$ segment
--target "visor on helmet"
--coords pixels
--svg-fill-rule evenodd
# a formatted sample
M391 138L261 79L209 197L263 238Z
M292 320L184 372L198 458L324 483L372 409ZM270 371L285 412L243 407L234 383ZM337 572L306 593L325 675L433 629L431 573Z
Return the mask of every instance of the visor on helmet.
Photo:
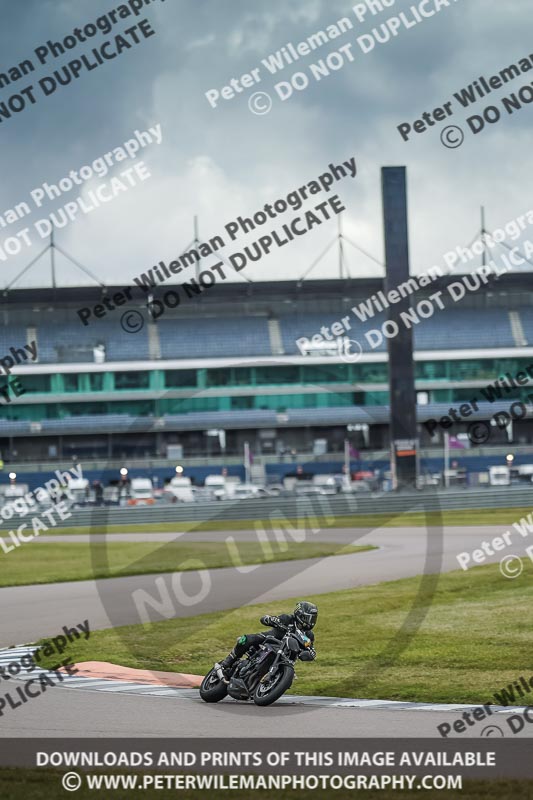
M317 610L307 611L302 610L298 609L295 614L297 620L303 628L308 630L313 628L316 623L318 614Z

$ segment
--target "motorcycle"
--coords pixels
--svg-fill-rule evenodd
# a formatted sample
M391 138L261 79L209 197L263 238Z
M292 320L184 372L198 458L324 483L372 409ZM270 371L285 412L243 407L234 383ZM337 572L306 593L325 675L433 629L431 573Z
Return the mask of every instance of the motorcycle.
M218 702L228 695L237 700L252 700L257 706L267 706L275 702L290 688L295 677L295 663L298 659L304 661L314 660L315 656L309 649L312 645L311 639L294 625L287 627L281 640L267 634L261 644L251 649L245 658L234 663L229 678L225 678L224 671L217 662L204 678L200 688L200 696L206 702L211 703Z

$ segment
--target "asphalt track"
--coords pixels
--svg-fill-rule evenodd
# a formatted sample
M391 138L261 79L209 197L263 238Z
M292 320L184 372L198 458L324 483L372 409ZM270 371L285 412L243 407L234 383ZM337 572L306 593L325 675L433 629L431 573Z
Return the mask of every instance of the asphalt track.
M482 526L465 529L448 526L440 533L437 529L413 528L387 528L371 530L335 529L307 535L307 541L331 540L341 543L373 544L381 549L368 552L299 561L279 562L211 570L200 577L196 571L179 575L179 592L169 588L174 609L173 617L191 616L258 603L278 607L282 599L317 594L408 577L457 569L456 553L475 549L483 539L491 539L505 530L505 526ZM92 630L139 623L139 614L134 599L143 590L153 597L161 597L162 580L167 587L177 586L172 581L175 571L158 575L146 575L91 581L84 581L1 588L0 607L10 612L3 614L0 623L0 646L25 643L56 634L65 625L71 626L88 618ZM162 543L179 539L183 541L227 541L230 534L225 531L184 534L116 534L109 537L112 542L119 537L135 537L136 541L153 541L156 535ZM232 534L238 548L238 541L258 540L254 531L239 531ZM201 601L192 603L189 599L201 595ZM497 554L486 562L500 560ZM38 547L37 539L28 546ZM55 541L60 537L46 537Z
M178 724L180 734L184 728L189 736L203 737L206 723L216 736L227 738L224 725L240 731L249 729L252 736L263 736L264 725L270 731L273 726L287 728L288 736L298 736L303 723L306 731L309 720L314 738L335 736L331 723L340 727L344 736L361 736L361 732L352 728L361 720L381 737L389 731L391 721L395 732L407 715L417 715L409 720L411 736L413 728L429 736L500 736L519 735L527 738L531 723L528 707L505 707L498 704L483 708L482 720L476 717L479 707L470 705L421 703L332 697L288 695L280 699L274 707L260 709L249 703L238 703L228 697L218 705L205 706L199 698L197 689L179 689L161 682L159 673L159 682L147 682L142 675L132 676L126 681L115 678L107 679L77 675L63 675L60 685L37 697L49 703L47 729L57 730L51 726L57 717L57 706L61 704L68 709L79 709L71 717L62 714L58 721L70 737L81 736L89 718L93 736L105 734L109 726L98 728L97 718L93 720L93 705L97 714L101 714L100 699L104 693L112 707L114 721L109 729L121 733L136 721L137 702L152 701L140 732L145 736L174 736ZM29 677L34 686L47 671L38 666L27 670L25 659L32 651L32 645L0 650L0 666L7 675L12 665L17 662L24 669L10 681L9 689L17 700L14 683L25 684ZM41 733L39 714L44 710L39 706L18 704L26 715L25 719L5 702L1 713L10 715L15 728L0 727L0 736L16 735L24 736ZM463 721L461 733L454 730L455 721ZM58 684L58 675L53 675L54 683ZM79 725L83 714L83 730ZM164 709L161 717L158 712L160 707ZM129 698L125 704L119 698Z
M371 708L341 708L316 705L301 705L279 702L267 708L226 700L216 705L207 705L198 699L159 697L151 695L119 694L62 688L53 689L13 711L8 711L0 721L0 738L33 737L199 737L245 737L379 738L400 738L433 737L441 739L437 726L460 718L463 709L426 711ZM465 731L460 737L478 737L488 724L496 724L508 738L512 736L503 715L494 715ZM533 725L527 723L520 735L527 737L533 734Z
M301 704L289 699L265 710L228 700L217 706L209 706L191 696L177 694L171 697L131 693L117 693L57 687L0 719L0 736L174 736L205 737L209 736L368 737L438 737L437 725L461 716L458 711L436 706L435 710L391 707L379 708L333 707L311 697ZM441 538L437 529L411 528L388 528L371 530L333 529L308 539L375 544L381 549L365 553L294 562L280 562L252 567L211 570L209 591L202 601L189 607L176 602L175 616L187 616L259 602L275 611L284 609L283 599L320 593L419 575L457 569L456 553L477 548L481 542L499 535L509 526L479 526L466 529L446 527ZM0 589L0 599L4 612L0 624L0 645L7 646L57 634L63 626L90 619L91 630L140 621L131 600L132 591L144 588L153 595L156 578L170 581L173 573L161 576L146 576ZM114 534L111 541L168 541L193 539L226 541L229 535L227 531L187 534ZM198 575L182 573L183 585L189 595L198 591ZM257 539L254 531L232 533L235 542ZM480 736L479 725L461 735ZM500 560L501 553L487 559L487 563ZM522 735L530 735L527 724Z

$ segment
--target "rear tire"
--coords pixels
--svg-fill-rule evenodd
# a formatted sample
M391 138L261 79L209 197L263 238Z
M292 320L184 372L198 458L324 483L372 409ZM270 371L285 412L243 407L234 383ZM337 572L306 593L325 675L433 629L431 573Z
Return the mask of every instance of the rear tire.
M216 703L223 699L227 695L228 689L228 684L227 684L219 678L214 668L204 677L200 689L200 695L203 700L208 703Z
M267 706L273 703L278 699L291 687L294 677L294 670L290 665L282 664L278 668L273 676L266 676L266 681L258 684L253 696L254 703L259 706Z

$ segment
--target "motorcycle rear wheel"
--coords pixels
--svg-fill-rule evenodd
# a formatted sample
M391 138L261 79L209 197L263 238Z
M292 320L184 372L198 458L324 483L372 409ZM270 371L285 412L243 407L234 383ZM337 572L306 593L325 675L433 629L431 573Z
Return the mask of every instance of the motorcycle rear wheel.
M203 700L208 703L213 703L218 702L226 697L228 690L228 684L227 684L219 678L214 668L204 677L204 678L200 687L200 695Z
M273 703L278 699L291 687L294 677L294 669L290 666L286 664L280 664L275 673L271 676L267 674L264 680L259 683L254 693L253 698L254 703L259 706L267 706Z

